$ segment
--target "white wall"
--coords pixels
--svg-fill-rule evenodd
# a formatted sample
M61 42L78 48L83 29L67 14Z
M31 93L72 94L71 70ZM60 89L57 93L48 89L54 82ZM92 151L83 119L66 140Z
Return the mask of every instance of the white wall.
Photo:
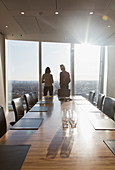
M3 35L1 33L0 36L0 105L3 106L4 110L5 112L6 110L6 98L5 83L5 39Z
M108 49L108 66L107 81L107 96L109 96L115 98L115 46L109 46Z

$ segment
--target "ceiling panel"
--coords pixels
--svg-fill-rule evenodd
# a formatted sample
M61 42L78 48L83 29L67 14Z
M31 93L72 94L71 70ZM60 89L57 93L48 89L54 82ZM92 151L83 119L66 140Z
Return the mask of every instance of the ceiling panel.
M112 28L108 28L107 25L108 25L108 21L104 22L100 16L78 16L76 17L62 17L59 25L63 26L63 30L65 30L66 34L66 36L70 35L75 38L81 43L85 42L84 41L96 43L96 42L100 42L103 43L101 41L110 35L112 31Z
M37 22L37 19L35 17L29 16L31 17L23 16L16 16L14 17L17 22L20 26L24 32L24 33L29 34L36 34L40 33L40 28Z
M72 10L79 9L79 0L58 0L57 6L58 10Z
M84 16L76 16L72 17L74 16L66 17L61 17L60 20L61 24L59 25L62 25L66 27L70 27L68 28L72 27L70 28L77 30L78 28L83 29L85 28L83 27L87 27L88 24L89 26L93 24L94 22L95 26L96 24L97 26L100 19L100 17L96 16L95 17L91 16L86 16L88 15Z
M48 16L44 17L37 17L38 22L40 27L41 33L46 33L44 34L48 33L52 33L56 32L57 28L57 17L55 16L53 17Z
M115 45L115 31L112 36L107 39L106 38L105 44L108 45Z
M102 44L102 42L106 42L106 39L112 40L114 35L115 25L115 0L57 0L57 9L59 9L59 15L55 15L54 12L56 8L56 0L0 0L0 31L8 38L14 39L31 40L59 41L72 42L83 42L87 39L89 41L93 41L93 44L97 42ZM20 11L24 9L25 15L20 15ZM94 11L94 15L89 15L90 10ZM103 16L106 15L107 19L103 20ZM8 24L8 28L4 27ZM110 24L110 28L106 27Z
M111 0L111 2L108 8L108 9L112 9L115 13L115 0Z
M81 10L94 9L106 9L110 3L112 1L110 0L58 0L58 4L57 6L59 10L72 10L81 9L79 10L83 9Z
M7 8L7 9L14 10L50 10L54 9L55 11L56 5L56 1L54 0L2 0L5 5Z
M80 8L83 9L93 9L97 10L100 9L106 9L110 3L112 1L110 0L80 0Z

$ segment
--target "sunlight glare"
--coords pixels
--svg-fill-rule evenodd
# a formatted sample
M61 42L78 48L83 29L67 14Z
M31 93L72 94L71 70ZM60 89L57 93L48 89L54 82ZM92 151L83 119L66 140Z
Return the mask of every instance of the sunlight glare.
M77 80L98 80L99 76L98 78L99 72L99 67L100 59L99 61L100 53L100 48L101 47L92 45L85 43L84 43L80 45L76 45L75 48L75 60L76 60L75 62L77 67L75 73L76 71L77 76Z

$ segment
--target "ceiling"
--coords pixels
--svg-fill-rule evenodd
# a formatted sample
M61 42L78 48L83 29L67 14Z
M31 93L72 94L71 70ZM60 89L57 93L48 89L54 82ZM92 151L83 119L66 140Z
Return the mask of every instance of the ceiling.
M5 35L6 39L19 40L51 41L58 42L82 43L89 43L101 45L110 45L115 44L115 0L0 0L0 32ZM54 11L58 11L59 13L57 16ZM88 14L93 10L93 15ZM21 14L22 10L24 13L24 15Z

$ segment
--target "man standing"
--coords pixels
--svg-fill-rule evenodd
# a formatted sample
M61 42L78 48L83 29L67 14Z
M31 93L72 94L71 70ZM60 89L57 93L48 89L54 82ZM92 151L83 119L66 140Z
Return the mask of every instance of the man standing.
M60 68L62 72L60 72L60 88L63 89L68 89L68 86L71 80L70 79L70 75L66 70L65 72L65 67L62 63L60 66Z

